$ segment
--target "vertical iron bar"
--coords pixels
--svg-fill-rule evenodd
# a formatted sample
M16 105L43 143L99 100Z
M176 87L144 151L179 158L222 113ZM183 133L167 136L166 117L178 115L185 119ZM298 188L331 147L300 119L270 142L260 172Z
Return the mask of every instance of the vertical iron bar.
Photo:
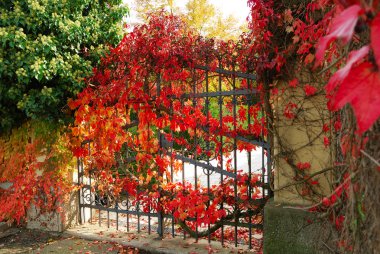
M163 237L164 230L163 219L164 215L163 214L163 210L161 204L161 200L160 195L157 200L158 206L157 216L158 218L158 233L160 238L162 239ZM159 98L161 94L161 79L159 73L157 76L156 89L157 91L156 98ZM159 156L162 156L163 142L161 132L160 128L159 130L158 128L157 133L159 140ZM158 174L161 178L162 176L162 174L160 169L157 170L159 171ZM158 110L157 116L158 118L162 116ZM159 191L161 194L161 186L159 186ZM156 102L157 104L157 99ZM160 105L155 105L158 106Z
M183 160L182 163L182 182L183 188L184 189L185 184L185 164ZM183 238L186 239L186 232L187 231L183 230ZM183 148L181 149L182 155L183 157L184 155L184 150ZM183 192L185 191L183 190ZM185 221L184 223L186 223Z
M211 196L210 187L210 170L211 169L207 168L207 190L208 196L207 209L209 209L211 203L210 202L210 194ZM209 106L210 100L208 95L206 97L206 115L207 119L206 126L207 130L209 129L210 118L209 111ZM207 131L207 132L206 149L209 154L210 146L210 136L209 131ZM206 93L207 95L209 91L209 81L208 70L206 70ZM210 244L211 240L210 227L210 222L208 222L208 241ZM207 165L210 165L210 158L207 154Z
M218 96L219 100L218 102L219 104L219 115L220 135L220 156L221 176L220 181L222 189L223 187L223 140L223 136L222 132L223 128L223 99L222 95L220 95ZM224 229L223 220L221 220L222 225L221 228L221 243L223 247L224 245ZM218 73L219 92L222 92L222 78L221 73ZM219 58L219 66L220 70L222 68L221 64L221 60ZM223 202L222 200L221 206L221 210L223 210Z
M185 164L183 160L182 163L182 181L183 189L184 189L185 183ZM187 231L183 230L183 239L186 239L186 232ZM183 146L181 149L182 156L185 156ZM181 101L181 105L183 109L184 104L182 99ZM184 190L183 191L184 194ZM185 221L184 223L186 223Z
M149 204L149 208L148 221L148 234L151 234L151 218L150 214L151 208Z
M90 196L89 201L91 206L92 204L92 188L91 173L89 173L89 182L90 192ZM91 144L89 141L88 146L88 152L90 156L91 154ZM90 207L90 223L92 223L92 207ZM82 173L83 173L82 177L84 177L84 169L83 160L82 163ZM84 207L84 211L85 213L85 209ZM95 200L94 201L95 203Z
M83 158L81 158L79 159L80 163L80 172L81 174L80 181L82 185L84 182L84 169ZM85 206L83 206L82 207L81 211L82 209L83 221L81 222L86 223L85 208L86 210ZM84 189L85 188L81 188L82 204L84 205L85 203L85 199L84 194L85 196ZM91 196L90 199L91 201Z
M125 208L128 212L129 210L129 194L130 193L126 192L125 199ZM125 152L125 154L128 161L130 155L129 154L129 149L127 145ZM127 232L129 232L129 213L127 213ZM127 163L127 170L130 170L129 165L129 163ZM123 200L121 200L119 201L123 202ZM120 203L122 204L124 203Z
M236 215L235 218L234 238L235 243L235 247L237 247L237 246L238 238L237 240L238 229L237 225L238 223L238 219L237 212L239 208L238 209L237 200L237 141L235 136L234 139L234 173L236 177L235 176L234 182L235 210ZM233 124L234 132L236 135L237 127L237 108L236 110L237 100L235 93L233 96ZM234 75L233 77L233 91L237 90L236 89L236 79Z
M138 221L137 221L138 233L140 233L140 206L139 208L140 204L139 200L137 200L136 209L137 213Z
M262 163L261 168L262 166L262 173L261 171L262 177L262 189L262 199L264 200L266 195L265 195L267 191L265 186L266 180L265 173L266 175L265 168L264 160L265 156L265 151L264 147L261 147L262 153ZM264 133L263 128L264 130L264 124L261 119L260 119L262 123L261 130L261 138L263 142L265 141L264 137ZM262 117L264 117L264 112L263 107L261 111L262 113Z
M109 212L107 209L107 228L111 227L110 226L110 220L109 216Z
M81 173L81 183L84 184L84 169L83 160L81 157L80 161ZM84 205L82 208L83 218L83 223L86 223L85 209ZM83 187L82 189L82 200L83 204L85 204L84 191Z
M195 98L197 90L196 87L196 83L195 74L194 72L193 74L193 95L194 93L193 101L193 106L195 112L196 108L196 98ZM197 160L197 122L194 131L194 160ZM199 189L198 188L197 183L198 185L197 167L197 165L195 162L194 167L194 172L195 176L194 181L195 190ZM196 218L195 225L196 237L196 241L198 241L198 221L197 219L198 215L196 212L195 216ZM195 70L193 71L195 72Z
M129 193L127 193L126 198L126 209L128 212L130 207L129 202ZM131 231L130 230L129 215L129 213L127 213L127 232Z
M249 170L248 175L248 200L251 200L251 183L252 165L251 156L251 152L249 149L248 154L248 166ZM252 218L250 214L251 208L250 210L250 206L248 210L249 222L249 249L252 249ZM249 108L251 103L250 96L247 96L247 104L248 108L247 112L248 118L247 116L248 124L248 129L251 123L251 118L249 112ZM250 80L248 79L247 79L248 89L252 89L251 88Z
M173 145L172 143L170 150L171 150L170 154L171 166L170 164L171 175L171 179L170 179L172 183L174 181L173 170ZM172 237L176 236L175 235L175 230L174 215L174 211L175 210L171 211L171 223L172 233ZM173 135L172 131L169 132L171 132L171 136ZM173 114L173 113L174 112L170 113Z
M90 187L90 206L92 202L91 189L91 170L88 175L89 179ZM81 160L82 170L82 184L84 180L84 168L83 159ZM87 208L83 207L83 219L85 223L86 221L86 209ZM87 151L88 149L88 154L91 155L91 144L92 143L88 142ZM92 219L92 210L90 207L90 222Z
M268 135L267 134L266 141L267 159L267 165L266 169L267 171L268 195L268 199L273 196L273 192L271 186L272 175L271 160L271 154L270 139ZM266 113L264 107L264 116L267 123L267 130L270 130L270 121L268 121Z
M107 228L111 227L110 226L110 223L109 210L107 210ZM110 201L109 198L107 198L106 203L107 203L107 207L111 206L110 205Z
M116 200L115 208L116 210L116 230L119 230L118 223L119 225L119 218L118 205L118 201Z
M82 216L82 209L81 207L83 203L82 200L83 195L80 194L83 193L83 188L81 186L81 180L82 178L80 174L80 168L81 162L80 164L80 159L78 156L77 161L77 174L78 180L77 178L78 189L79 187L78 192L77 197L78 195L79 209L78 220L79 224L81 224L83 223Z
M126 210L129 211L129 194L130 193L126 192ZM129 213L127 213L127 232L129 232ZM130 155L129 153L129 149L127 145L126 152L126 156L128 159ZM127 165L127 170L129 170L129 162ZM122 203L122 200L121 201Z
M90 193L90 205L92 205L92 192L91 188L92 190L92 185L91 174L89 174L89 183L90 189L89 187ZM92 209L90 206L90 222L92 225ZM94 201L95 203L95 200Z
M98 218L98 222L100 228L101 225L101 211L99 207L98 213L99 211Z
M174 143L171 143L170 148L170 180L173 184L174 181L173 170L173 149ZM176 236L175 235L175 231L174 214L174 210L170 212L172 217L171 219L172 233L172 237ZM173 108L173 100L170 100L170 115L169 117L171 121L169 122L172 123L174 111ZM172 139L173 137L173 132L172 128L170 128L170 133ZM174 142L173 140L172 142Z
M99 209L98 212L99 210L98 218L98 222L100 228L101 225L101 216L100 203L99 205ZM99 200L100 200L100 199L99 198Z
M267 149L267 165L268 183L269 187L268 191L268 196L271 197L273 196L273 192L271 186L272 186L271 177L272 176L271 173L272 170L271 165L271 150L268 144Z

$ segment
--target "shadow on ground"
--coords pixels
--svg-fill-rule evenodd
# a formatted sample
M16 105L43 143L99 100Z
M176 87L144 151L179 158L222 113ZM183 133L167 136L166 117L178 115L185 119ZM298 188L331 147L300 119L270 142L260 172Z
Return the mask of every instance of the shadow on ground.
M147 252L128 247L123 246L119 244L105 241L86 240L67 235L35 230L30 230L22 228L11 228L0 234L0 254L27 253L39 254L58 253L80 253L84 254L97 253L119 253L138 254L136 253L146 254Z

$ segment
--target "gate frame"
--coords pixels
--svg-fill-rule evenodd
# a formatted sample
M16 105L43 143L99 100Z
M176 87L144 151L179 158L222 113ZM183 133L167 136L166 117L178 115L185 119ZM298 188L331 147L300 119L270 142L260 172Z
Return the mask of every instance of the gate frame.
M256 75L223 69L220 64L218 68L212 68L208 66L202 66L198 65L193 68L194 71L205 71L206 92L198 93L194 81L193 88L193 93L184 94L182 99L193 99L194 103L196 98L205 98L205 108L208 113L209 111L210 98L217 98L219 106L219 123L222 123L223 110L222 107L223 98L227 96L233 96L234 118L236 120L236 100L237 96L246 96L248 108L254 101L254 96L258 94L257 89L251 88L251 81L256 81ZM91 177L87 179L87 184L83 184L86 182L84 170L83 160L78 158L77 166L78 168L78 184L81 188L78 192L79 208L80 212L79 221L81 224L86 222L86 208L90 208L90 222L93 217L92 210L94 209L99 211L99 227L101 224L101 211L107 211L107 227L110 227L110 212L116 213L116 229L119 230L119 214L127 214L127 231L129 231L129 215L137 215L137 231L141 232L141 225L140 220L141 216L148 216L148 233L151 234L151 218L157 217L158 221L158 225L157 232L160 239L164 238L164 219L171 219L171 233L173 237L176 236L174 227L175 223L173 214L164 214L160 212L144 212L140 210L138 200L135 210L131 210L131 205L129 204L128 193L126 193L127 197L126 210L120 208L120 204L125 200L119 200L115 203L114 208L107 207L101 204L100 197L96 202L96 195L92 191L92 181ZM197 167L201 167L208 172L208 191L210 188L210 170L221 175L221 185L224 176L234 178L234 188L235 198L237 198L237 157L236 153L237 147L237 141L243 141L262 148L261 189L263 197L260 199L255 199L258 205L262 206L259 212L263 213L264 207L267 200L273 196L271 188L271 149L270 145L263 136L256 139L248 139L247 137L237 136L232 137L224 134L220 134L221 142L223 145L223 137L234 138L233 150L234 162L234 172L230 172L223 169L223 149L221 149L221 166L217 167L210 165L210 158L207 158L206 163L189 157L183 154L177 154L175 158L182 161L182 164L187 163L194 165L194 170L195 182L197 182ZM263 218L261 223L253 223L250 215L248 223L225 221L221 220L221 244L224 245L224 226L232 226L235 228L234 243L236 247L238 244L237 231L238 227L249 228L249 234L248 247L252 249L252 229L263 229ZM209 92L209 72L218 73L218 91ZM222 78L233 78L233 91L222 91ZM158 130L157 132L159 140L160 148L173 148L171 145ZM236 90L236 78L245 79L248 84L248 89ZM248 152L248 181L251 182L252 169L251 152ZM160 95L161 87L160 77L158 76L156 88L157 95ZM248 198L252 201L252 187L250 183L248 186ZM83 146L88 145L89 153L91 140L87 140L82 143ZM182 180L184 183L184 168L182 168ZM207 237L209 242L212 240L210 232ZM265 156L265 151L267 160L266 167L264 162ZM250 123L250 116L248 111L248 126ZM183 237L186 238L186 233L184 229ZM236 121L234 121L234 127L236 131ZM220 208L223 209L223 202ZM193 217L187 220L194 220ZM194 238L198 239L198 235Z

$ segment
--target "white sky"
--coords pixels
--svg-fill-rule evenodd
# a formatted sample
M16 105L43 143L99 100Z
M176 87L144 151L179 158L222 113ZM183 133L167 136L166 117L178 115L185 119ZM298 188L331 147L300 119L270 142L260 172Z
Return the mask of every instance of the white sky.
M245 22L245 20L249 13L249 9L247 5L247 0L209 0L210 4L211 3L225 15L225 16L232 15L241 23ZM188 1L186 0L175 0L175 4L180 8L184 8L184 7ZM131 17L126 20L131 21L135 21L135 16L136 14L132 12ZM124 2L128 4L130 7L133 0L124 0Z

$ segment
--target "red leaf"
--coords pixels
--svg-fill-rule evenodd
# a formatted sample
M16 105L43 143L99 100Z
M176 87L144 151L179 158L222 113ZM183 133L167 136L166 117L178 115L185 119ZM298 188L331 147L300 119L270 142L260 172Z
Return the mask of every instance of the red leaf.
M69 99L68 100L67 104L71 110L73 110L77 108L81 105L81 102L78 100L72 100L71 98Z
M328 93L332 92L338 83L342 81L346 78L354 64L363 58L368 54L369 50L369 46L364 46L359 50L355 50L351 52L350 52L347 63L344 67L339 70L330 78L329 82L326 86L325 88Z
M345 217L343 215L339 215L335 220L335 225L338 230L342 230L341 229L343 225L343 221L344 223Z
M348 43L351 39L360 13L362 9L359 5L354 5L344 10L338 17L333 20L333 22L330 34L324 37L319 41L318 46L316 53L316 65L318 65L322 59L324 55L326 49L332 41L337 39L341 39L344 44Z
M339 119L334 122L334 127L335 131L339 131L341 128L342 124L340 120Z
M317 90L315 87L308 84L304 86L304 89L306 96L310 96L315 94Z
M76 147L72 149L74 150L72 151L74 156L77 157L85 157L88 153L87 149L80 147Z
M311 168L311 164L308 162L304 162L306 163L298 162L300 163L296 163L298 164L296 165L298 169L302 170L309 169Z
M345 104L349 103L352 105L357 121L358 129L359 133L362 133L371 127L373 123L377 120L380 115L380 74L373 64L369 62L365 62L351 69L347 77L340 86L339 89L332 99L332 107L336 110L342 108Z
M347 6L349 6L355 4L360 4L360 0L339 0L340 4L341 4L346 7Z
M326 197L324 197L322 201L322 204L327 207L329 207L331 204L330 199Z
M294 109L297 109L297 105L295 103L289 102L285 107L284 112L285 113L283 113L286 118L291 119L295 118L295 113L293 112L297 111Z
M296 78L290 81L289 82L289 87L296 88L298 83L298 79Z
M328 137L324 136L324 140L323 138L325 147L326 148L330 145L330 141Z
M242 121L245 121L247 118L247 111L244 107L240 107L238 110L239 119Z
M373 50L377 66L380 67L380 11L372 22L371 26L371 46Z
M325 133L329 131L330 128L329 127L327 124L324 124L322 130L323 128L323 132L325 132Z

